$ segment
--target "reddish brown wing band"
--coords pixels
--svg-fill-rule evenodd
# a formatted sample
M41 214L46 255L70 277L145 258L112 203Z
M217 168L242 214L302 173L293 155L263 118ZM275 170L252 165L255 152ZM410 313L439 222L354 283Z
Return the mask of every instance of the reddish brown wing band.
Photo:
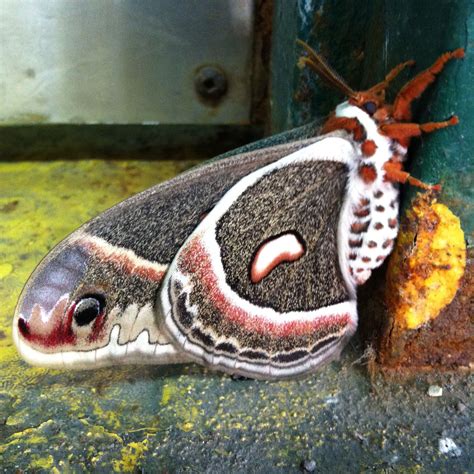
M352 147L347 140L331 137L250 174L233 187L193 233L178 253L165 279L161 298L166 328L174 340L196 360L250 377L281 378L311 371L328 360L337 356L356 326L355 300L339 268L338 245L338 231L351 159ZM256 253L264 242L281 242L270 249L275 255L267 257L271 269L255 284L251 279L251 269ZM297 235L304 248L293 261L279 258L287 252L284 240L273 237Z

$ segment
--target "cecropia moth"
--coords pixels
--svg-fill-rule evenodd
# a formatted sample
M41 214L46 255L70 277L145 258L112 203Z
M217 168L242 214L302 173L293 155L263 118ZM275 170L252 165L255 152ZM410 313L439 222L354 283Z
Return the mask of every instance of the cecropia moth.
M278 379L309 373L338 355L357 327L356 290L390 254L398 231L399 183L408 182L423 188L434 188L411 177L403 168L410 138L457 123L456 116L444 122L419 124L411 123L411 106L451 58L463 58L463 49L445 53L429 68L404 85L392 104L385 103L385 92L391 80L412 61L397 66L380 83L365 91L355 92L336 75L314 51L301 42L307 53L300 60L347 96L318 131L305 138L236 155L201 166L120 203L79 228L55 248L37 267L24 289L15 314L13 332L18 351L30 364L60 368L92 368L119 363L152 364L195 362L217 369L253 378Z

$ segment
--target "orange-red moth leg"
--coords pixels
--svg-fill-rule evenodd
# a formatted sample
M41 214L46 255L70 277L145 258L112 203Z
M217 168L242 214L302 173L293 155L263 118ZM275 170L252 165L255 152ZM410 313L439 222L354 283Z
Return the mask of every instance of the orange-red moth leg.
M432 66L420 73L403 87L398 94L394 102L393 114L393 118L398 121L401 120L409 120L411 117L411 103L422 94L427 87L434 81L436 77L442 70L447 62L452 59L459 59L464 57L464 49L460 48L450 52L446 52L439 57Z
M378 128L383 134L393 139L403 142L412 137L419 136L423 133L430 133L434 131L458 124L459 120L455 115L446 121L436 122L430 122L422 124L410 123L401 123L383 124Z
M384 164L385 175L385 179L392 182L406 183L407 182L412 185L419 188L428 190L441 191L441 184L431 185L427 184L413 177L407 172L402 170L399 163L388 162Z

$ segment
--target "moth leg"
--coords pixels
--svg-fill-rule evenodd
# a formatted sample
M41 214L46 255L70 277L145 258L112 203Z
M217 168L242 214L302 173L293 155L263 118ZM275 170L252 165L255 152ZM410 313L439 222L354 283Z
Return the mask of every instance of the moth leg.
M412 67L416 61L410 60L399 64L390 71L386 76L384 80L372 87L366 92L370 93L377 94L385 93L385 91L393 80L407 67Z
M451 52L447 52L443 54L436 60L432 66L418 74L400 90L394 102L393 117L396 120L410 120L411 116L411 103L421 95L430 84L434 81L436 77L443 69L446 63L452 59L459 59L464 57L464 49L460 48Z
M398 123L382 124L379 128L381 133L395 140L402 142L412 137L419 136L423 133L430 133L435 131L441 129L458 124L459 121L457 116L453 116L449 120L437 122L430 122L422 124L410 123Z
M441 190L441 184L431 185L427 184L413 177L407 172L402 170L399 163L389 161L384 165L385 175L385 179L392 182L405 183L407 182L413 186L418 187L422 189L428 190L439 191Z

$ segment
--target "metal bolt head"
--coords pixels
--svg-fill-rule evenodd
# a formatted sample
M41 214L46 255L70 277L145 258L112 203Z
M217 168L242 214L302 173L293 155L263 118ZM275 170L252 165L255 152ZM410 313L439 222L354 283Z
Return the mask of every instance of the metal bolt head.
M227 93L228 85L227 79L224 72L215 66L203 66L197 70L194 81L196 91L201 99L213 103L220 101L225 95Z

